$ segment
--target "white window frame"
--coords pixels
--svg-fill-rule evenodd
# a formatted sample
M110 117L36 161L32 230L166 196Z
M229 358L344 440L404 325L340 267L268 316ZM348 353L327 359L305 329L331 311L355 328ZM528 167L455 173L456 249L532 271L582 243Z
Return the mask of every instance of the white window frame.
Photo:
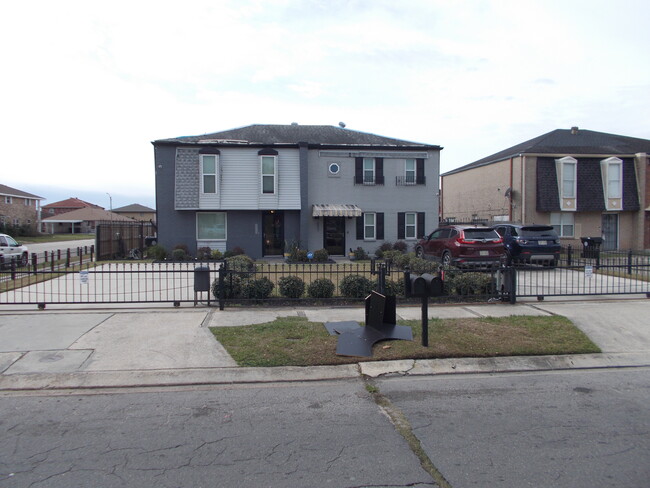
M559 188L560 198L565 199L573 199L577 198L577 160L572 157L565 157L555 161L559 164ZM572 179L568 178L569 174L567 170L570 166L572 169Z
M612 157L602 161L605 175L603 179L606 199L614 198L618 199L622 198L623 188L623 162L620 158ZM618 168L618 179L613 179L612 176L613 171L612 170L613 166Z
M218 176L219 160L219 156L216 154L201 154L200 157L201 181L201 194L217 195L219 191L219 180ZM204 165L204 158L214 158L214 172L206 172ZM205 181L206 177L214 177L214 192L205 192Z
M223 241L227 240L227 212L196 212L196 235L197 241L203 241L207 240L214 241ZM207 234L204 228L201 227L201 223L202 218L206 218L210 216L223 216L223 235L218 234L214 235ZM217 228L218 224L212 228Z
M362 178L363 184L370 185L375 184L376 178L376 163L375 158L363 158L362 167ZM372 175L371 179L366 179L366 172L370 172ZM370 163L371 167L367 169L367 163Z
M557 233L561 237L574 237L575 231L575 214L572 212L553 212L550 216L550 225L553 226Z
M404 218L404 226L405 224L404 232L405 240L417 240L417 212L406 212ZM413 217L412 218L412 223L409 223L409 216ZM412 235L409 235L409 230L412 230Z
M277 193L277 156L273 155L260 155L260 182L261 186L260 190L263 195L271 195ZM270 158L273 162L273 173L264 173L264 164L265 158ZM264 192L264 183L265 179L272 178L273 180L273 192Z
M365 241L372 240L376 240L377 222L377 218L376 213L363 213L364 225L364 232L363 236Z
M412 159L408 158L410 159L405 159L404 173L405 179L405 183L408 185L415 185L417 181L417 168L416 159ZM412 163L412 169L408 168ZM408 174L411 173L412 177Z
M11 196L5 196L5 204L12 204L13 202L13 200Z

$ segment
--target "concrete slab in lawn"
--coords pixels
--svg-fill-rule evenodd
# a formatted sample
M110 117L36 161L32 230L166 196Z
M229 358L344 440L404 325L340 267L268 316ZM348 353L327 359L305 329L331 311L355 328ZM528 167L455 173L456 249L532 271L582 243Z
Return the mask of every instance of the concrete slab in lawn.
M216 340L209 330L201 326L208 312L204 311L177 311L172 314L161 312L133 313L122 313L116 314L82 337L72 345L70 349L91 349L95 351L84 366L83 371L111 371L227 367L236 366L235 361Z
M28 314L0 315L0 352L59 350L68 348L78 337L93 329L113 314L107 313L83 313L55 314L37 313Z
M204 325L208 327L221 327L238 326L260 324L274 321L277 317L292 316L298 316L298 310L279 308L274 310L237 309L218 311L212 311L206 319Z

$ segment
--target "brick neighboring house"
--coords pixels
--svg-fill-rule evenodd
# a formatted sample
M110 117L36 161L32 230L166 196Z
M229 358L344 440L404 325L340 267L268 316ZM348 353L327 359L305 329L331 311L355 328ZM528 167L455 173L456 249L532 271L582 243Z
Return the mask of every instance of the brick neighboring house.
M332 126L292 125L253 125L211 134L153 141L155 161L158 243L169 249L178 244L186 244L192 253L201 246L224 251L240 247L252 258L281 255L290 242L299 242L302 248L310 250L326 249L330 255L346 255L349 249L360 247L372 253L385 241L403 240L410 244L438 223L438 190L440 146L411 142Z
M650 175L649 166L650 140L574 128L568 130L558 129L441 175L441 219L461 221L484 220L491 222L507 221L532 224L551 224L558 230L564 244L581 245L580 237L603 237L603 249L650 249Z
M15 234L19 228L21 233L33 233L38 232L40 215L40 203L44 198L24 191L0 184L0 232L8 231Z
M42 219L44 233L59 234L94 233L99 222L113 221L116 222L134 222L134 220L128 217L107 211L103 209L94 206L81 208Z
M112 209L112 212L118 214L128 217L137 221L154 222L156 221L156 212L155 210L140 204L132 204L130 205Z
M43 218L46 218L62 214L68 212L84 208L91 208L104 209L104 207L87 202L77 198L72 197L67 199L42 206L42 214Z

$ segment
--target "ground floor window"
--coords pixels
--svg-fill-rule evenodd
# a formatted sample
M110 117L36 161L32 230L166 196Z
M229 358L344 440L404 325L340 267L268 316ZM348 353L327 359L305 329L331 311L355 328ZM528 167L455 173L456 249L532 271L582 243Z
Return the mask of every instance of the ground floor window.
M556 213L551 213L551 224L560 237L574 237L574 212L558 212Z
M225 212L199 212L197 215L197 240L226 240L226 223L227 221Z
M364 239L369 240L374 240L376 237L376 215L373 213L364 213Z

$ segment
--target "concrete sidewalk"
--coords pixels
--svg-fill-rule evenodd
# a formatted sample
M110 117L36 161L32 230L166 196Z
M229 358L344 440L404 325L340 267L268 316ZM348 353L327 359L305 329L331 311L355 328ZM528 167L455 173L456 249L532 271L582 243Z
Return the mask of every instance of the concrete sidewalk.
M0 390L17 390L219 384L279 381L298 381L352 378L362 374L373 376L388 374L438 374L545 370L575 368L650 366L650 299L618 299L608 300L533 302L513 305L500 303L469 305L429 306L429 316L442 318L517 315L563 315L572 320L603 350L602 354L566 356L512 357L474 359L453 359L370 362L340 366L261 368L239 368L207 328L214 326L238 326L271 321L280 316L303 316L315 322L350 320L364 320L364 308L273 308L225 309L184 307L180 308L51 310L39 311L0 310ZM398 307L398 318L420 320L420 307Z

